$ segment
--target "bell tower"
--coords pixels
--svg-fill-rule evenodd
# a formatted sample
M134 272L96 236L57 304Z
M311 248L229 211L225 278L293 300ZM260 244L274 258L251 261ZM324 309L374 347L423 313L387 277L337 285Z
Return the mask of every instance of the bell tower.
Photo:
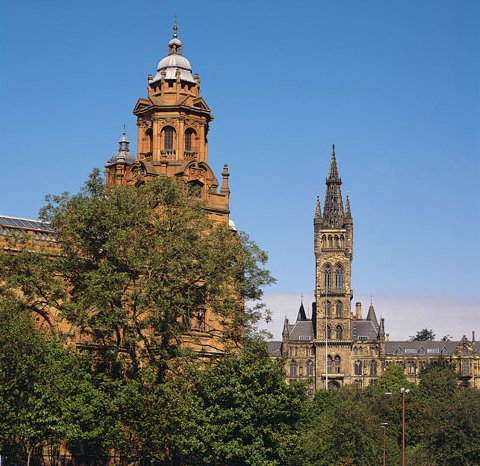
M124 176L124 184L141 184L156 176L165 176L174 177L184 184L191 197L204 201L206 209L213 220L229 224L229 203L230 191L228 183L229 173L226 163L222 172L222 183L220 190L218 181L208 163L208 138L209 126L214 117L200 92L200 79L197 73L192 75L192 66L182 51L183 45L178 36L178 28L175 20L173 27L173 35L168 44L168 53L158 64L155 76L149 75L147 82L147 98L139 98L132 113L137 117L138 135L138 145L137 160L126 169ZM111 177L106 181L115 182L115 178Z
M352 319L350 304L352 298L351 281L351 265L353 253L353 223L348 195L344 210L341 188L342 182L338 172L335 150L333 145L328 176L326 180L326 192L322 216L320 201L317 197L314 221L314 248L316 264L316 286L315 290L316 308L316 333L315 338L317 349L316 365L318 389L328 377L329 385L340 386L350 373L350 367L351 323Z

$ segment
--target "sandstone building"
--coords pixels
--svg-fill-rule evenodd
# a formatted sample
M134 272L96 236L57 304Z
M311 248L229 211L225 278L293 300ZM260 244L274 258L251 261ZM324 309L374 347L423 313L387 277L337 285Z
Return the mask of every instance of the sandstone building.
M379 322L372 303L364 318L360 301L356 303L354 313L351 309L353 294L351 286L351 267L353 256L353 220L348 195L344 206L335 150L333 146L326 184L326 191L322 214L320 199L317 199L314 217L315 291L315 301L312 306L312 315L308 319L302 302L294 324L285 318L281 341L268 342L271 355L286 357L285 369L288 380L307 380L310 394L319 389L334 388L350 384L356 384L362 387L373 384L387 366L394 364L400 366L409 380L416 382L423 367L432 359L441 358L447 359L456 372L462 385L480 388L480 345L476 343L474 333L469 341L465 335L460 341L390 341L385 331L385 322L383 318Z
M221 187L208 162L208 132L213 116L200 91L200 79L198 74L193 74L190 62L182 53L182 43L178 36L176 21L173 27L173 36L168 43L168 53L158 64L155 76L149 75L147 82L147 98L140 98L132 111L137 118L138 134L137 156L131 152L125 128L120 139L118 151L108 159L105 167L106 185L131 185L138 186L160 176L172 177L184 184L193 200L203 201L210 219L225 224L235 236L235 225L230 219L229 201L230 197L228 165L224 165L221 175ZM38 251L51 253L56 251L56 234L48 224L37 220L0 215L0 246L5 254L15 252L14 243L6 240L13 235L28 237L30 246ZM208 304L191 311L188 317L190 331L184 335L183 342L200 353L209 356L224 351L224 342L220 339L221 329L217 317L208 310ZM53 311L49 317L49 323L57 327L63 325Z

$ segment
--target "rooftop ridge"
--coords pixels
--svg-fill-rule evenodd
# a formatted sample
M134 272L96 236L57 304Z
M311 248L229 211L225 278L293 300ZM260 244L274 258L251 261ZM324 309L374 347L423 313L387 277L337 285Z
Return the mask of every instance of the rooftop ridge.
M27 218L12 216L10 215L0 214L0 218L7 218L12 219L29 221L38 222L46 224L50 224L50 222L41 220L39 219Z

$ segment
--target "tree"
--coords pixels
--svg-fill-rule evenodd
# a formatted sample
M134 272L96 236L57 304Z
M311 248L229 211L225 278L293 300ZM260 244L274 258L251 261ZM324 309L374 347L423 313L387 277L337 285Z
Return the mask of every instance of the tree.
M43 219L50 222L58 237L56 253L47 255L32 251L27 241L17 241L18 253L0 255L0 293L14 295L22 308L36 314L49 324L53 333L58 333L58 318L73 325L75 339L94 349L95 362L99 368L115 377L135 377L145 365L154 367L159 381L163 379L171 360L189 354L184 334L196 325L201 332L190 332L189 337L192 346L210 336L209 344L216 349L241 343L246 329L261 316L262 304L246 308L243 302L259 300L262 286L273 282L271 276L262 266L268 258L246 235L235 236L226 226L210 221L202 203L191 200L179 183L169 178L159 178L143 186L115 186L106 188L98 170L95 170L78 195L50 196L42 214ZM206 310L213 316L214 325L207 327L202 323L200 314Z
M378 379L374 390L382 394L386 392L393 393L399 393L402 387L407 388L411 388L411 383L407 381L403 371L403 368L396 365L390 365L386 367L386 368Z
M197 415L197 435L188 439L190 452L185 461L187 465L224 465L262 465L266 464L277 465L297 464L291 461L292 451L297 448L296 428L301 416L306 396L305 386L298 384L286 384L284 373L284 361L270 358L265 345L254 343L243 348L241 352L228 355L208 370L200 373L194 391L199 400Z
M29 464L34 456L47 454L52 462L58 458L61 444L84 446L90 451L104 451L114 445L116 424L110 399L101 391L95 388L89 376L78 359L78 355L69 348L54 340L48 341L43 334L35 325L30 314L16 307L14 303L0 299L0 419L0 449L5 456L8 464Z
M435 340L435 336L436 336L433 332L433 331L434 330L425 328L417 332L415 336L410 336L410 341L431 341Z
M300 464L321 466L333 465L376 465L381 463L383 448L382 442L378 441L383 435L380 419L372 413L370 409L363 403L347 399L338 399L336 403L332 404L310 424L304 430L300 441L304 455Z

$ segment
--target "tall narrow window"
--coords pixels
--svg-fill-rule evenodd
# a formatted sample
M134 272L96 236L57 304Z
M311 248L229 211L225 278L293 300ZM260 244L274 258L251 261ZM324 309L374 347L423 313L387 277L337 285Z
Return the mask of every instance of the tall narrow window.
M334 372L337 373L341 373L341 361L340 356L337 355L336 354L334 362L335 360Z
M307 376L312 377L313 377L313 362L309 360L307 363Z
M196 328L201 331L205 331L206 329L206 310L201 308L197 310L196 317Z
M326 331L326 337L327 339L331 339L331 327L328 325L327 324Z
M331 316L331 305L330 301L327 301L325 305L325 311L328 318L332 317Z
M331 288L331 270L330 266L327 266L325 269L325 287L327 290Z
M341 326L342 325L337 325L336 328L336 338L337 340L341 340L343 337L343 330Z
M296 362L292 362L290 365L290 377L292 378L296 378L297 376L297 366Z
M332 367L333 361L331 356L329 354L327 357L327 369L328 373L332 373Z
M341 265L338 265L336 269L336 289L339 290L343 289L343 267L342 269Z
M190 152L194 150L193 146L194 136L194 131L190 128L186 130L185 135L185 151Z
M354 367L355 375L358 376L362 375L362 362L358 360L355 363Z
M377 362L374 360L372 360L370 364L370 375L372 376L376 376L377 374Z
M336 317L342 317L342 311L343 311L342 307L342 303L339 301L337 301L335 307L336 313Z
M173 143L174 141L174 129L171 127L168 127L164 128L164 149L167 150L172 150L174 145Z

